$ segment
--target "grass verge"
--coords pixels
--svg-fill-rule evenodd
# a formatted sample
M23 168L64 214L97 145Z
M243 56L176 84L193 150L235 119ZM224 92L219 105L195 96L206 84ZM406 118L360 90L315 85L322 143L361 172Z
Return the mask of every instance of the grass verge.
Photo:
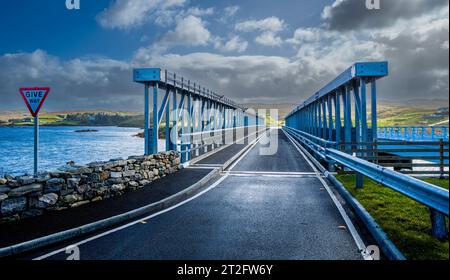
M360 189L355 188L355 175L338 175L337 178L346 188L365 208L383 229L394 243L405 256L408 260L449 260L449 240L442 242L434 238L431 234L431 230L430 213L428 208L392 190L365 177L364 187ZM444 188L449 189L449 180L433 179L423 179L425 181Z

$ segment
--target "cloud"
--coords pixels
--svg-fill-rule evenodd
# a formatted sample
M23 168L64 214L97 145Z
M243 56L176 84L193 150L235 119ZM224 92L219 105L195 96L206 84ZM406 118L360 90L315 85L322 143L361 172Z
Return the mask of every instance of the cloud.
M251 20L240 22L236 24L235 28L237 31L250 32L256 31L269 32L279 32L285 29L285 25L284 21L276 17L270 17L262 20Z
M231 17L235 16L238 11L239 11L240 7L236 5L234 6L230 6L225 8L224 10L225 16L230 17Z
M123 29L136 27L141 25L145 22L150 19L150 15L155 12L163 13L170 12L166 10L175 7L179 7L185 4L186 0L114 0L107 8L97 15L97 22L103 27L112 29L116 28Z
M247 49L248 45L248 42L242 39L238 36L233 36L233 37L224 43L223 42L224 40L220 38L216 39L215 46L216 49L227 52L231 52L235 51L241 53L239 52L243 52Z
M271 17L261 20L250 20L237 23L234 30L245 32L251 32L258 31L262 33L255 38L255 43L266 46L280 46L283 42L282 38L278 36L277 37L277 33L284 30L286 26L285 22L276 17Z
M176 44L186 44L192 46L203 46L207 45L210 41L211 35L210 31L206 28L205 23L198 17L190 15L180 20L179 20L174 30L167 33L163 38L162 43L171 45Z
M330 29L342 31L348 30L381 28L390 26L399 20L404 19L411 19L432 12L436 9L448 6L448 0L399 0L381 1L381 10L368 10L365 5L366 0L335 0L332 5L327 6L323 9L322 16Z
M0 108L24 108L23 102L18 92L19 87L30 86L50 86L52 90L44 108L47 110L60 111L74 109L95 109L99 108L123 110L132 109L140 109L141 100L140 87L131 81L131 73L132 65L126 62L118 61L105 58L87 58L64 61L41 50L37 50L31 53L25 53L5 54L0 57L0 68L6 70L0 72L0 81L3 85L0 89ZM123 104L131 105L124 108Z
M275 33L271 32L265 32L255 38L255 42L261 45L268 46L280 46L283 42L283 40L281 38L281 37L275 35Z
M240 7L236 5L232 6L224 7L223 14L219 19L218 21L222 23L223 24L228 23L237 13L240 9Z

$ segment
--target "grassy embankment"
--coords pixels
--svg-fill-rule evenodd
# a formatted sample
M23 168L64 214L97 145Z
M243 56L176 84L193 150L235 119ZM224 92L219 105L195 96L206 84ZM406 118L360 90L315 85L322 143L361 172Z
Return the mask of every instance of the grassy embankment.
M355 188L355 175L338 175L337 178L343 183L346 188L366 209L389 236L406 258L413 260L449 260L449 244L448 239L444 242L439 241L431 236L431 230L430 213L428 208L392 190L369 179L365 178L364 187L360 189ZM423 179L430 183L444 188L449 190L449 180L433 179Z

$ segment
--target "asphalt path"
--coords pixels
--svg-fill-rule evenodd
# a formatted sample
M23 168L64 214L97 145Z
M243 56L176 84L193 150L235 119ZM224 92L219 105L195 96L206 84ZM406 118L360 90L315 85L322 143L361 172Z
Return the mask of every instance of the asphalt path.
M191 259L210 259L214 260L233 259L281 259L336 260L363 259L352 234L319 177L281 130L277 134L279 149L275 154L266 156L258 155L263 144L258 143L233 166L230 172L226 172L203 194L166 212L145 219L141 222L77 243L82 260ZM66 259L67 255L61 247L62 251L40 252L47 259Z

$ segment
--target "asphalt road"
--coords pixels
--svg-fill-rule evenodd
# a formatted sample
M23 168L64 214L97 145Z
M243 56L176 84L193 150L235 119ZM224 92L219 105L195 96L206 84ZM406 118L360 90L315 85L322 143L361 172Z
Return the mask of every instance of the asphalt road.
M200 196L172 210L140 223L116 231L79 245L81 259L85 260L108 259L118 260L141 259L211 259L215 260L228 259L362 259L351 233L344 227L345 223L337 208L319 180L286 136L279 131L279 152L263 159L259 154L260 143L248 152L230 173L226 173L217 186ZM68 256L63 252L48 257L48 259L64 259ZM288 177L281 173L274 175L274 171L281 172L290 172ZM291 176L296 172L302 172L295 176Z

